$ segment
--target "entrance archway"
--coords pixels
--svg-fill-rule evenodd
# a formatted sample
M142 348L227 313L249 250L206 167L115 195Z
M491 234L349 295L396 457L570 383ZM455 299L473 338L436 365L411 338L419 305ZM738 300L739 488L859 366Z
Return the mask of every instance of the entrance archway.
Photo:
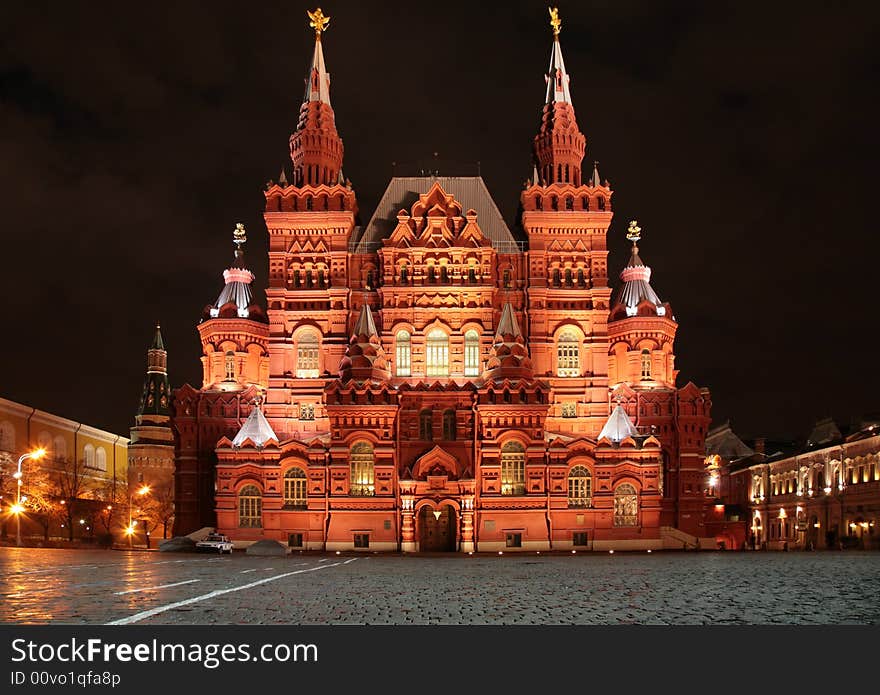
M455 510L449 505L443 505L438 508L433 508L426 504L418 513L419 547L420 552L454 552L456 548L457 531Z

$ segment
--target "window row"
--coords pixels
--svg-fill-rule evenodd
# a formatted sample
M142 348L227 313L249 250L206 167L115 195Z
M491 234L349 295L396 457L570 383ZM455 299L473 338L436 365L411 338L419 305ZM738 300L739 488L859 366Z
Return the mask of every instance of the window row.
M501 491L503 495L516 496L525 495L525 448L520 442L509 442L503 446L501 454ZM375 494L375 481L373 447L367 442L358 442L352 446L350 466L351 477L350 494L354 496L371 496ZM262 526L262 493L256 485L250 484L242 487L238 494L238 506L239 526L243 528L257 528ZM638 525L638 493L631 484L625 483L617 486L614 492L614 527ZM589 469L581 465L572 467L568 476L568 505L572 508L589 508L592 504L592 479ZM307 477L301 468L292 468L284 476L284 508L307 508Z

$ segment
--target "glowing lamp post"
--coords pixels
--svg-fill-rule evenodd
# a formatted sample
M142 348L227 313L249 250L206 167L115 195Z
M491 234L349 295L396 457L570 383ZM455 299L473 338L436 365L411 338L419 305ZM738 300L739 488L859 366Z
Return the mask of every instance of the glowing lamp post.
M135 532L135 526L132 519L132 514L133 498L135 495L142 496L149 494L151 489L148 485L144 485L134 493L129 496L129 521L128 526L125 530L125 534L128 536L130 548L133 544L133 536Z
M17 482L17 494L15 504L11 506L10 511L15 515L16 521L16 541L18 547L22 546L21 531L21 516L24 510L22 503L21 489L22 485L22 464L25 460L30 459L38 460L43 457L47 452L41 448L31 452L24 454L18 459L17 470L13 475Z

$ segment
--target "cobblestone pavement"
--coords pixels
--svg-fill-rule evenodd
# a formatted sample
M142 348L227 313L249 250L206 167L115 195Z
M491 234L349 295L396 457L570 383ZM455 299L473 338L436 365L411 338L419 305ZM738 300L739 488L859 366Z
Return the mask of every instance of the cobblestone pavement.
M0 623L126 624L515 624L880 624L880 553L848 552L811 553L733 552L627 554L420 556L300 553L278 558L253 557L242 553L219 557L176 553L0 548Z

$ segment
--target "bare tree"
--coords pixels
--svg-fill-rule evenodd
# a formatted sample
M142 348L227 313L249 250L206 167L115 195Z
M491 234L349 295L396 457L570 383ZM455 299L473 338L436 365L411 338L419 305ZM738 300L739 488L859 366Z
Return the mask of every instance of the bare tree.
M61 514L64 520L69 542L74 540L74 523L78 510L82 505L81 501L90 490L89 478L85 471L85 462L81 459L72 458L56 460L50 471L50 477L54 484L55 493L59 500L59 504L63 507Z
M162 539L167 538L169 529L173 526L174 512L174 483L172 479L160 485L156 486L153 491L152 496L152 502L149 510L154 529L162 526Z

